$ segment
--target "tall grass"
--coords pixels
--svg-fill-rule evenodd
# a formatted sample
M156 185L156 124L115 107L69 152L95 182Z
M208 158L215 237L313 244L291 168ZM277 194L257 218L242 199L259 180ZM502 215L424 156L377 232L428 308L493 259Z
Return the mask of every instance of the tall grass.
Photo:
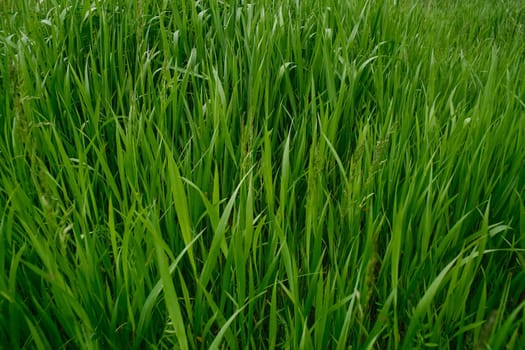
M280 348L391 349L420 348L517 348L525 342L525 35L525 6L518 1L289 1L25 0L0 1L0 265L0 348L21 348L151 348L210 349Z

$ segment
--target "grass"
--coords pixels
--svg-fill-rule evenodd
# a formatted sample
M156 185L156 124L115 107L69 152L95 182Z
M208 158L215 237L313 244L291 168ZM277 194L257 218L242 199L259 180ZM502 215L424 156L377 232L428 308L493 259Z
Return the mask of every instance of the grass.
M334 1L169 1L5 0L0 2L0 261L0 348L87 348L271 349L275 348L394 349L426 348L515 349L525 342L525 40L525 7L520 1Z

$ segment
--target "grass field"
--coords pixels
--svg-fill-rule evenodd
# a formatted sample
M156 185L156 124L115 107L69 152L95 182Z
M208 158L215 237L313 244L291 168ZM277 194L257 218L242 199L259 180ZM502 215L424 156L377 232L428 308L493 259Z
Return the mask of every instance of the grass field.
M525 341L525 2L508 0L354 0L210 1L115 0L0 0L0 349L131 349L154 348L207 349L520 349Z

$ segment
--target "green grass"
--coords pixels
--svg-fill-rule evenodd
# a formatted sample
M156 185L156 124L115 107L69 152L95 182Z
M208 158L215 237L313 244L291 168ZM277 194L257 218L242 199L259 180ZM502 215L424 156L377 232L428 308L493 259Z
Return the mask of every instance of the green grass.
M183 349L350 349L517 349L525 343L525 9L522 1L324 0L283 1L37 0L2 0L0 10L0 348L70 349L178 348Z

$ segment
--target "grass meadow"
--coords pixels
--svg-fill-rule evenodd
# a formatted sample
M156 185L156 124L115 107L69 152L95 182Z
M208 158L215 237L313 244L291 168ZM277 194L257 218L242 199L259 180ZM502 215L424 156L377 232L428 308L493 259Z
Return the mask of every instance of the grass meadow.
M525 341L525 3L511 0L284 0L280 1L210 0L0 0L0 349L523 349Z

